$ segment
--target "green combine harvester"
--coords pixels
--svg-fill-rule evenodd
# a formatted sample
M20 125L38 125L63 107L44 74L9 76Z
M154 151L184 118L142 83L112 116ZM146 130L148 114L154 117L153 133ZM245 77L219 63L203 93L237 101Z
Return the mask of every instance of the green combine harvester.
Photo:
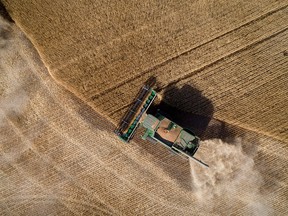
M199 148L200 143L200 139L192 132L182 127L161 114L161 110L157 110L157 112L155 115L147 114L147 111L155 99L157 94L154 90L147 85L144 85L138 94L133 104L127 112L115 132L123 141L128 142L132 139L136 131L139 126L145 128L145 133L141 136L143 140L147 140L153 143L160 143L175 153L192 159L197 162L204 166L208 167L208 165L193 156Z

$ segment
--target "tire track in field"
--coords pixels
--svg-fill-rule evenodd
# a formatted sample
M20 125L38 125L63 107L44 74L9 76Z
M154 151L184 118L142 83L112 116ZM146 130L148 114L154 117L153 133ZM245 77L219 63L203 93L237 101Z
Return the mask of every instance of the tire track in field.
M166 65L183 56L189 55L193 51L200 48L200 47L208 45L210 43L216 42L220 39L236 31L246 27L250 25L263 20L269 16L273 15L274 14L287 8L287 5L286 5L282 7L264 14L254 19L235 28L224 33L201 44L171 58L166 60L163 62L152 67L147 69L148 70L143 71L137 75L130 78L112 87L96 94L92 97L93 100L112 91L121 87L127 83L131 82L136 79L140 78L147 74L150 74L151 72L156 70ZM232 53L221 58L216 60L213 62L198 69L190 73L196 73L205 69L206 68L216 64L226 58L232 56L237 53L250 48L257 44L262 42L262 41L268 40L284 31L288 29L286 27L285 29L272 35L268 37L257 42L255 42L240 49L232 52ZM181 80L181 78L178 78L180 79L169 83L172 85L176 83ZM185 75L182 79L185 79L186 76L189 77L190 75ZM161 88L165 88L165 85L164 87Z
M120 110L122 106L127 107L131 102L127 100L124 89L130 88L131 94L136 92L137 86L139 89L143 82L143 79L147 78L152 75L147 73L147 77L143 76L143 77L136 80L132 83L126 83L120 88L113 91L106 95L102 95L99 99L95 101L95 103L98 101L100 104L96 108L101 110L105 110L104 115L106 116L113 115L113 120L115 120L114 110ZM160 84L157 89L163 89L174 84L183 80L187 79L195 74L199 73L211 68L230 57L231 58L236 55L237 51L235 53L234 50L232 56L221 57L217 62L213 61L209 64L196 69L192 69L192 73L190 65L185 73L188 73L188 75L181 75L179 71L179 78L171 84L164 79L163 78L164 72L170 68L165 66L164 68L155 71L156 77L159 80ZM258 40L248 47L243 46L247 48L242 50L243 51L255 46L260 43L260 44L268 40L270 40L266 38L261 42ZM117 97L125 96L122 101L117 101L108 99L111 97ZM279 33L279 27L277 32L276 28L277 36L281 32L286 30L282 29ZM181 65L181 62L174 62L176 65L179 64ZM276 37L273 32L273 37L269 36L270 38ZM130 87L133 83L132 89ZM208 49L207 47L203 50ZM170 66L173 70L173 64L172 67ZM279 18L278 14L277 15Z

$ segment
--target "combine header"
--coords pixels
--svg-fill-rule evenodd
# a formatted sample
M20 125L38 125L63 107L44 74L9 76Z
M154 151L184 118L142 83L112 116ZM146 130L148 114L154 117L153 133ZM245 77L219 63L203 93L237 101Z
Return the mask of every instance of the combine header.
M147 114L147 111L155 99L158 94L148 85L144 85L139 92L134 102L123 118L119 126L115 131L115 132L123 141L128 142L132 139L135 133L136 129L140 126L146 129L145 133L141 136L143 140L147 140L153 143L160 143L175 153L190 158L204 166L208 167L208 165L193 156L199 148L200 143L200 139L194 133L189 130L183 128L179 125L165 117L165 114L161 114L161 110L157 110L157 112L155 115Z

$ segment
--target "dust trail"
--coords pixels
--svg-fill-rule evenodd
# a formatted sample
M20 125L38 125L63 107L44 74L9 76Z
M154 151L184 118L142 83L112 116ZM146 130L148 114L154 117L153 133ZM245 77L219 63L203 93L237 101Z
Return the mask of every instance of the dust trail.
M27 103L29 99L26 92L23 88L24 78L25 72L23 68L25 68L19 57L18 51L19 47L15 46L15 34L14 30L9 23L0 16L0 72L0 126L4 124L5 120L5 116L12 115L18 115L24 110Z
M192 180L192 187L196 196L198 204L205 208L209 212L217 213L217 211L223 212L223 210L229 214L237 214L237 210L234 204L241 205L245 208L247 215L259 215L263 216L272 214L272 209L265 200L265 195L261 194L260 188L263 184L263 180L260 174L254 167L254 160L243 152L241 139L237 139L232 143L226 143L219 139L214 139L201 142L201 147L198 151L196 156L204 160L209 164L210 168L206 168L196 165L194 161L190 160ZM224 207L223 204L220 200L224 201L225 205Z
M6 21L3 17L0 16L0 141L0 149L1 153L0 160L0 164L6 164L17 160L27 148L24 144L16 143L12 147L4 143L18 135L14 134L9 134L7 128L13 130L13 126L11 124L11 119L18 122L22 120L21 118L26 109L29 102L29 97L24 88L27 80L25 61L20 57L19 50L19 46L15 43L17 39L17 33L14 26ZM5 148L5 157L1 154L4 153Z

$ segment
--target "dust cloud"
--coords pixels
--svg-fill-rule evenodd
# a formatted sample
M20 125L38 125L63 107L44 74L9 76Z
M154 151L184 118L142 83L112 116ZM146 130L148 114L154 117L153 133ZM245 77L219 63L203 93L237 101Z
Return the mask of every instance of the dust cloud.
M0 100L0 122L3 122L6 117L6 116L17 115L21 113L25 108L26 103L27 105L28 98L27 94L23 91L16 91L12 93L14 94L5 95L7 96L1 99Z
M229 214L236 213L235 204L244 206L247 215L262 215L260 216L270 215L274 211L265 200L265 195L261 194L260 189L264 182L260 173L256 170L253 158L243 152L241 139L237 139L231 143L226 143L219 139L205 140L201 143L201 147L198 151L197 156L204 160L211 167L207 168L197 165L196 165L194 161L190 160L192 180L192 185L198 204L205 208L209 212L225 211ZM226 204L225 210L221 204L220 199ZM199 155L198 152L203 152Z
M0 17L0 74L0 126L3 125L7 116L20 114L24 109L29 99L27 94L23 88L24 71L23 68L24 66L19 55L19 48L15 43L16 38L15 33L10 23L3 19L5 18Z

